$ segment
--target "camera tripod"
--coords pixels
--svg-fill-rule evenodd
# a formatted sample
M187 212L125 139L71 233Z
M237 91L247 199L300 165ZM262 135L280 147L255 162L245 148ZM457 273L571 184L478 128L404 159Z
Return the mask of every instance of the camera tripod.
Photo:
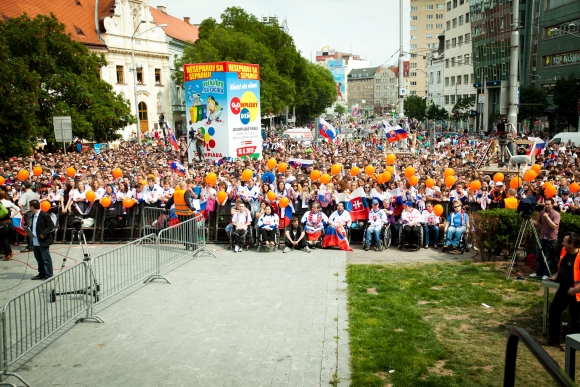
M57 300L57 296L66 295L73 295L77 294L82 295L90 295L93 299L93 303L97 303L99 300L99 296L100 286L97 281L93 271L89 268L87 271L90 273L92 285L88 286L87 289L81 289L68 291L58 292L56 290L58 286L59 277L58 276L50 295L50 302L54 304ZM79 224L81 225L73 227L72 232L71 240L68 247L61 266L61 273L64 268L71 248L76 238L77 239L83 255L83 260L87 265L92 260L88 251L88 247L84 233L82 229L82 223ZM88 317L79 319L78 323L88 319L93 319L100 323L105 322L97 316Z
M517 264L517 254L521 244L524 240L525 234L528 228L531 229L538 247L541 253L549 273L551 273L547 260L541 245L539 237L535 228L531 222L531 218L528 216L524 216L523 221L520 227L514 248L514 250L507 274L506 279L509 279L512 270Z

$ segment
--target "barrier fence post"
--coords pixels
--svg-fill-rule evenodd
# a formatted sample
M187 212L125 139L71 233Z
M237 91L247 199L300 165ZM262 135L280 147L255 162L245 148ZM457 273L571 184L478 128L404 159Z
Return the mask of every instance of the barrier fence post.
M91 320L100 323L104 323L104 320L98 316L93 314L93 307L96 301L98 302L99 298L100 284L97 284L96 278L93 271L92 264L93 261L89 257L89 260L84 262L86 266L85 271L85 295L87 304L87 308L86 317L81 317L77 319L76 323L83 322Z
M170 282L167 277L161 274L160 249L160 238L162 234L165 229L158 234L160 235L155 235L156 255L156 272L148 277L142 282L144 283L148 283L153 281L157 279L164 280L168 283L171 284L171 280Z
M194 256L196 258L203 254L207 254L217 258L215 254L211 251L207 249L206 244L205 224L205 220L202 216L194 219L194 221L195 237L197 241L197 251L195 251Z

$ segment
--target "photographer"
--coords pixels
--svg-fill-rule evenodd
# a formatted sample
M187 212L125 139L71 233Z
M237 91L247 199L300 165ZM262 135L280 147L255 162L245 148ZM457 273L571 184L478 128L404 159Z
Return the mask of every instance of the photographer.
M556 252L556 246L560 220L560 214L554 210L554 199L550 198L546 198L544 205L544 210L540 212L538 220L532 220L533 224L540 227L540 231L539 236L541 245L541 249L536 245L536 258L537 268L536 272L530 275L531 278L540 277L544 280L549 278L548 277L549 272L546 263L552 272L555 267L554 259ZM543 251L546 257L546 261L545 263L541 252Z

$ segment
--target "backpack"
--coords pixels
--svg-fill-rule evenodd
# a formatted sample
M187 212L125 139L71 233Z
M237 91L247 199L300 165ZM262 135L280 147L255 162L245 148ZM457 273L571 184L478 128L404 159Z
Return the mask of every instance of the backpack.
M0 219L2 219L8 215L9 214L9 210L0 202Z

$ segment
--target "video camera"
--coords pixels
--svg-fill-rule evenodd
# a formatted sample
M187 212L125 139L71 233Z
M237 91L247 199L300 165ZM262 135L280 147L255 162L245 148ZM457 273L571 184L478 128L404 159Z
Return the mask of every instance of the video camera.
M195 128L194 130L193 128L189 130L188 134L190 139L195 137L196 135L196 133Z
M531 195L525 198L520 200L517 208L517 212L521 214L525 219L529 219L533 213L537 204L537 200L535 196Z
M81 216L75 216L73 220L69 221L69 222L68 226L76 231L80 231L82 227L83 223L83 217Z

